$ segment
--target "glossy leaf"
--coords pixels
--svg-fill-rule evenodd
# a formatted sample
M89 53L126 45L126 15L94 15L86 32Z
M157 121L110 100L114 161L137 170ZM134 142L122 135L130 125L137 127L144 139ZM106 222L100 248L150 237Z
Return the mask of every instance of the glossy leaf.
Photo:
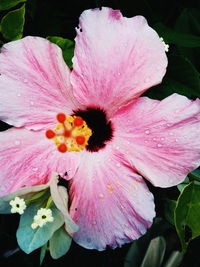
M55 232L54 233L49 242L50 255L51 255L53 259L57 259L61 257L67 253L71 245L72 239L67 233L63 227L61 227Z
M72 60L74 53L74 42L65 38L53 36L48 36L47 39L53 43L54 43L60 47L62 49L63 57L65 61L69 68L72 68Z
M175 31L161 23L156 23L154 26L154 28L158 33L161 38L162 36L165 42L166 43L173 44L184 47L188 47L192 48L196 47L200 47L200 37L190 34L182 33Z
M183 251L186 251L189 242L200 235L200 223L199 225L200 219L200 185L194 184L194 182L192 182L184 188L179 197L177 201L177 205L175 211L175 223L176 229L180 239Z
M1 32L4 38L8 40L16 40L22 38L23 33L23 29L25 20L25 5L22 6L22 7L13 11L11 11L4 16L1 21Z
M37 211L40 207L34 203L29 205L24 214L21 216L20 221L19 227L17 231L17 240L19 245L22 250L28 254L35 250L36 249L44 245L52 236L55 231L63 225L64 221L64 219L62 213L54 206L51 207L52 213L53 218L54 216L54 221L48 223L42 227L39 227L34 230L31 227L32 221L33 223L33 218Z
M15 6L20 3L27 1L25 0L0 0L0 11L5 10L7 10Z

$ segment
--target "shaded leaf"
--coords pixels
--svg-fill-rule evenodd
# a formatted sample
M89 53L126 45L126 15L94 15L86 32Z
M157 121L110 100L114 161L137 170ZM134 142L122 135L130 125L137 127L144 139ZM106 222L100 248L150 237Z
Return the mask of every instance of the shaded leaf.
M60 37L54 36L48 36L47 39L53 43L54 43L60 47L62 49L63 57L65 61L69 68L72 68L72 60L74 53L74 46L75 46L74 42L68 39Z
M19 245L22 250L28 254L38 248L44 245L52 236L55 231L63 225L64 221L64 219L62 213L54 206L51 207L52 213L53 218L54 216L54 221L48 223L42 227L39 227L34 230L31 227L31 223L32 225L34 214L35 216L37 212L40 207L38 205L34 204L30 204L23 215L21 216L20 221L19 227L17 231L17 240Z
M4 38L8 40L16 40L22 38L23 33L23 29L25 20L25 5L22 6L22 7L13 11L11 11L4 16L1 21L1 31Z
M160 218L155 218L154 222L152 226L147 232L146 234L137 240L134 241L131 246L125 258L124 267L140 267L142 261L144 257L145 252L152 238L156 237L156 236L160 235L168 229L170 225L164 220Z
M182 56L174 55L170 55L169 58L169 66L167 70L167 72L161 84L152 88L145 93L145 95L149 96L149 97L158 99L162 99L174 93L176 93L181 94L190 98L193 98L200 97L200 77L199 73L195 68L191 62Z
M61 257L67 253L71 245L72 239L67 233L64 228L65 227L61 227L55 232L54 233L49 242L50 255L51 255L53 259L57 259Z
M163 37L165 43L169 43L184 47L188 47L192 48L196 47L200 47L200 37L190 34L182 33L175 31L161 23L158 23L154 24L153 28L156 30L160 37Z
M200 235L200 223L199 225L200 217L200 185L195 184L192 182L184 188L179 197L177 201L177 205L175 211L175 223L176 229L180 239L183 251L186 251L189 241Z
M181 262L182 262L183 256L184 258L184 253L177 251L173 251L167 260L163 267L179 267Z
M40 256L40 264L41 266L45 257L48 245L48 242L41 247Z
M166 243L164 238L160 236L156 238L152 239L145 254L144 258L142 262L141 267L153 267L151 266L157 267L161 266L164 256L166 248Z
M164 203L165 213L165 217L167 221L173 225L174 225L174 211L176 206L176 202L175 200L167 199L166 199Z
M0 0L0 11L9 9L15 6L20 3L27 1L25 0Z

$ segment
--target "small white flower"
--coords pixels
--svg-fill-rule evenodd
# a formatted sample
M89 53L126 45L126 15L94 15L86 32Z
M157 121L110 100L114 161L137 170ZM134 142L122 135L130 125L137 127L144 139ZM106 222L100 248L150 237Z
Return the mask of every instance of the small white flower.
M23 198L15 197L15 199L10 201L9 203L12 207L11 209L11 213L19 213L20 215L23 214L25 209L26 209L26 205L24 200Z
M169 50L169 45L165 43L163 38L161 36L160 39L164 46L165 50L165 52L168 52Z
M36 215L34 216L34 220L32 224L31 225L32 229L36 229L38 227L42 227L48 222L53 222L54 218L53 218L51 209L42 208L38 210Z

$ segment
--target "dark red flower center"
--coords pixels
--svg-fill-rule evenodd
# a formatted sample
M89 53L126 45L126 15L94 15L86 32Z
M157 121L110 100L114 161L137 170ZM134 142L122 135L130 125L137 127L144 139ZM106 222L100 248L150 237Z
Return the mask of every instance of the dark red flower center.
M83 110L79 110L75 111L73 115L80 117L86 122L88 126L92 131L92 136L88 139L88 144L85 149L91 152L96 152L100 149L104 148L105 147L107 142L111 140L113 136L113 129L111 121L108 121L106 114L104 110L99 108L88 107L87 109Z

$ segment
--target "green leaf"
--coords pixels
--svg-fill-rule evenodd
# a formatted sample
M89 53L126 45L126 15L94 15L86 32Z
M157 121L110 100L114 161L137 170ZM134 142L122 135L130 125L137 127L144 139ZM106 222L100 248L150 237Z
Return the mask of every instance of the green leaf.
M164 203L165 215L166 220L173 225L174 225L174 211L176 206L176 202L175 200L167 199L166 199Z
M156 238L152 239L145 254L144 258L142 262L141 267L152 267L152 266L156 267L160 267L162 263L164 256L166 248L166 244L165 239L161 236L160 236Z
M23 33L23 29L25 20L25 5L22 6L22 7L13 11L11 11L4 16L1 21L0 28L1 26L1 31L4 38L8 40L16 40L22 38Z
M161 23L158 23L154 24L153 28L156 30L160 37L163 37L165 43L169 43L184 47L188 47L192 48L196 47L200 47L200 37L190 34L182 33L175 31L170 28L169 28Z
M40 265L42 265L44 259L46 254L46 252L48 249L48 241L46 244L41 247L40 256Z
M144 257L145 251L146 251L151 240L153 238L157 236L162 234L171 227L166 221L160 218L155 218L152 227L148 230L146 234L137 240L134 241L130 247L124 261L124 267L139 267Z
M39 227L34 230L31 227L31 223L32 225L34 215L36 215L37 211L41 206L39 206L34 203L30 204L21 217L19 227L17 231L17 240L19 245L22 250L28 254L38 248L44 245L52 236L55 231L63 225L64 221L64 219L62 213L54 206L51 207L52 213L53 218L54 216L54 221L48 223L42 227Z
M69 67L70 68L72 68L72 60L74 53L74 42L70 40L65 38L65 39L61 37L52 36L48 36L47 39L53 43L54 43L60 47L62 49L63 57L66 63Z
M180 267L180 263L181 263L184 256L184 253L183 253L179 251L173 251L170 255L165 264L163 267Z
M5 10L7 10L15 6L20 3L27 1L25 0L0 0L0 11Z
M175 209L175 224L178 235L180 239L183 251L186 251L189 242L200 235L200 223L199 225L200 217L200 185L195 184L192 182L184 188L179 197L177 201L177 205Z
M146 95L152 98L157 98L162 99L174 93L176 93L181 94L190 98L193 98L200 97L200 77L199 73L195 68L191 62L182 56L174 55L170 55L169 58L169 66L167 70L167 72L161 84L148 90L145 94Z
M177 186L180 192L184 189L184 187L190 183L190 181L188 177L188 175L183 182L184 183L182 183L178 185Z
M72 239L67 233L63 227L61 227L55 232L54 233L49 242L50 255L51 255L53 259L57 259L66 254L68 251L71 245Z

